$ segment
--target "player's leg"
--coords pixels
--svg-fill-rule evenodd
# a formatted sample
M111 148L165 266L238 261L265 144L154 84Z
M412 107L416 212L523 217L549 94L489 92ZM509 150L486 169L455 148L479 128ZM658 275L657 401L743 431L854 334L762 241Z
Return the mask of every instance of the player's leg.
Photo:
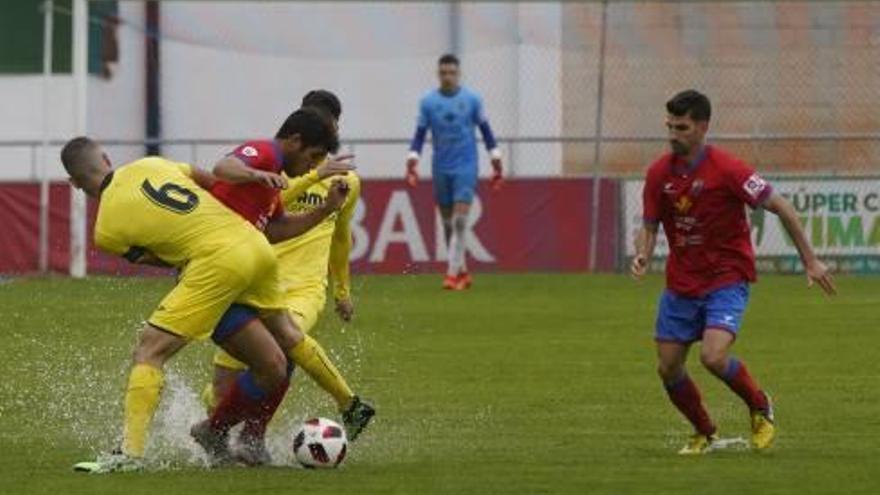
M238 376L247 369L247 365L236 359L223 349L218 347L215 352L212 362L212 379L204 386L201 396L202 402L206 409L208 415L210 415L216 407L220 399L227 394Z
M319 386L333 397L343 418L349 438L354 441L375 414L374 408L355 395L341 374L318 342L301 331L286 312L264 315L263 320L282 348L287 350L287 355L295 365L303 369Z
M734 341L734 336L726 329L709 327L704 333L700 358L704 366L713 374L727 384L730 389L734 392L744 401L751 411L759 410L766 411L769 405L766 396L751 376L743 362L729 354Z
M127 455L135 457L143 457L150 424L160 400L161 391L164 384L163 365L175 354L186 345L187 341L181 337L147 324L143 330L133 354L134 363L129 375L124 404L124 422L122 452Z
M266 413L255 418L251 418L246 421L241 431L239 438L241 444L254 447L256 449L263 445L263 441L268 425L274 414L274 410L267 410ZM296 311L291 307L290 315L297 327L301 329L303 333L308 334L314 326L317 320L317 311L306 310ZM225 368L227 374L234 373L234 369L230 365L236 366L227 360L223 360L215 359L215 369ZM288 390L289 386L283 389L281 394L277 399L275 409L279 406ZM288 375L292 375L294 366L291 362ZM215 380L219 377L215 374Z
M150 426L160 399L164 382L163 365L188 342L179 336L169 333L147 324L141 333L133 354L133 364L130 370L124 400L124 419L122 443L119 451L100 456L96 462L82 462L75 465L74 469L78 471L101 473L138 470L142 468L145 448Z
M691 343L699 338L703 323L701 300L678 295L668 290L663 293L659 304L655 338L657 343L658 361L658 373L670 400L695 429L695 433L687 445L678 452L682 454L698 454L707 451L715 437L716 428L705 407L698 387L688 374L685 366L688 350Z
M472 278L468 271L466 261L466 249L469 235L468 222L471 207L475 194L477 182L476 167L474 167L474 172L460 172L455 174L453 182L453 208L451 221L452 227L452 234L450 242L450 271L457 277L458 289L465 289L470 287L472 283Z
M753 433L753 444L761 450L770 446L775 436L774 420L771 402L768 396L758 385L743 362L732 356L730 351L735 341L748 300L749 290L745 283L720 289L707 296L706 316L706 328L704 332L700 360L706 368L723 382L746 403L749 409Z
M680 452L682 454L698 454L704 452L710 445L716 432L716 428L704 406L699 388L687 373L685 366L689 345L676 342L665 342L659 341L657 345L658 361L658 372L670 400L686 419L691 423L695 430L695 434Z
M257 416L248 418L244 423L238 438L238 443L235 453L237 460L249 465L265 465L271 463L271 457L265 444L265 434L269 424L289 389L289 384L283 387L268 401L264 410ZM305 333L309 332L317 320L317 311L312 312L308 309L298 313L291 306L291 317L299 328ZM224 368L227 374L235 373L238 361L233 358L215 360L216 369ZM290 362L288 376L292 375L294 365Z
M453 227L453 212L454 199L453 195L454 177L452 174L442 171L434 170L433 179L433 189L435 201L442 221L447 251L447 268L443 283L443 288L449 290L453 290L457 288L457 272L453 271L454 259L452 251Z
M287 359L273 337L258 318L250 318L233 332L215 336L215 341L231 356L249 366L246 371L238 372L230 369L228 388L207 420L194 426L192 432L193 437L217 460L223 460L227 455L227 436L230 428L243 421L261 416L268 410L278 408L274 404L278 396L282 396L288 385L288 368Z
M343 420L348 430L349 438L354 439L367 424L375 413L374 409L356 396L318 342L301 331L291 319L289 312L286 308L281 311L264 311L260 318L273 335L280 346L293 363L301 368L323 389L333 397L343 415ZM265 310L285 306L277 304L281 297L277 266L273 263L238 302Z

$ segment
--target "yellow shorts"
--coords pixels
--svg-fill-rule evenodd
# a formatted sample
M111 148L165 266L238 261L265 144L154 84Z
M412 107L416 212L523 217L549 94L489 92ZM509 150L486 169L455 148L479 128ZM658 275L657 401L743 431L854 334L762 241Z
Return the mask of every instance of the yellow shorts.
M292 297L287 300L287 308L292 319L299 329L306 334L310 333L316 324L324 305L324 298L317 298L312 296L307 298L303 297ZM222 349L218 347L215 353L213 360L214 365L236 370L242 370L247 369L247 365L236 359Z
M189 340L209 337L230 305L236 302L249 305L263 311L271 311L284 309L275 254L265 237L255 234L239 240L227 249L207 257L194 259L184 268L174 289L168 293L148 320L149 324Z

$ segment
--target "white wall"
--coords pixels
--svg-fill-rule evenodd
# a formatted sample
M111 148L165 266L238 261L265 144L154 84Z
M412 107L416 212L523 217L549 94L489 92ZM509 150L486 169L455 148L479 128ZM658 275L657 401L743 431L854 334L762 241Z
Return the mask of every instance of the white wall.
M114 77L110 81L90 75L88 87L89 106L88 125L92 135L114 139L144 139L144 49L143 34L132 29L120 28L118 34L121 63L115 67ZM0 180L31 180L37 177L39 150L24 146L2 146L3 141L26 141L43 139L43 75L14 75L0 77L0 150L3 154L3 161L0 165ZM74 128L73 80L69 74L52 76L48 105L50 109L48 127L53 141L70 138ZM135 2L119 2L120 16L143 24L143 5ZM51 147L48 170L53 177L63 177L63 171L57 159L59 147ZM117 160L127 160L141 152L141 147L112 149Z
M214 2L162 2L161 95L163 136L170 139L225 140L270 136L307 90L322 87L336 91L343 101L342 138L409 138L413 131L418 100L424 92L436 86L436 58L451 48L450 6L446 3ZM465 83L481 93L497 136L558 136L561 129L560 79L561 7L553 4L461 4L461 52ZM89 79L89 133L103 139L142 139L144 135L144 45L141 31L123 25L118 31L121 61L112 80ZM0 141L39 139L42 131L41 75L0 78ZM524 145L504 148L516 158L511 168L521 175L548 175L561 169L560 149L555 145ZM400 176L407 144L357 146L359 169L367 176ZM69 76L56 76L53 82L51 131L56 140L69 137L73 127L72 82ZM30 148L1 148L7 160L0 167L0 179L28 179L34 175ZM206 165L230 147L225 145L166 146L165 155ZM120 2L120 17L143 26L144 7L141 2ZM116 161L127 161L142 152L142 148L110 149ZM54 149L52 170L60 176Z
M447 4L289 3L268 4L177 2L163 4L163 25L166 35L176 39L163 44L163 93L165 135L190 139L233 139L271 135L307 90L322 87L336 91L344 103L342 134L349 138L409 138L413 131L418 100L425 91L436 86L435 66L437 57L451 48L450 8ZM559 135L561 118L559 82L560 6L547 4L462 4L462 53L464 82L483 94L496 134L501 136L524 135ZM400 176L407 144L359 146L355 149L361 171L368 176ZM544 145L514 149L517 173L546 175L560 170L560 151ZM199 161L212 160L224 147L204 147L199 153Z

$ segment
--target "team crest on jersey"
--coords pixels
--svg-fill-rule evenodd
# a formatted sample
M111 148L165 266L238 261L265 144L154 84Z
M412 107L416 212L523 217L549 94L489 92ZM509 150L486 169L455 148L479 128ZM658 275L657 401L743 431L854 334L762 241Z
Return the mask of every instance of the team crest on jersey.
M693 201L686 195L682 195L673 205L675 209L678 213L682 215L687 214L693 205Z
M255 147L249 146L247 146L242 149L241 153L245 156L250 157L254 157L258 156L258 152Z
M753 174L747 179L743 185L745 192L754 199L756 199L763 193L767 186L766 181L757 174Z
M705 185L702 179L695 179L691 186L690 194L695 197L700 195L704 188Z

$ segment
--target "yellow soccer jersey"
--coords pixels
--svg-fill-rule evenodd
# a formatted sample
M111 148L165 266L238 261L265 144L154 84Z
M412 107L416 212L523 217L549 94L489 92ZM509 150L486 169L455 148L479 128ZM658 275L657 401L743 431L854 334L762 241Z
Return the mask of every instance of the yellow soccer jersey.
M345 202L338 212L331 215L309 231L295 238L274 245L279 265L279 271L286 300L291 299L313 298L322 308L328 283L328 267L334 283L334 297L338 299L348 297L350 292L349 257L352 243L350 225L360 193L360 179L350 171L344 178L348 182L350 189ZM333 178L318 180L314 173L293 180L290 188L282 192L282 200L287 211L294 213L309 212L325 202Z
M134 255L140 249L146 249L168 264L178 267L197 257L210 255L258 232L250 224L238 215L234 214L207 191L198 186L191 177L191 166L158 157L146 157L116 169L103 186L94 230L95 242L99 248L121 256Z

